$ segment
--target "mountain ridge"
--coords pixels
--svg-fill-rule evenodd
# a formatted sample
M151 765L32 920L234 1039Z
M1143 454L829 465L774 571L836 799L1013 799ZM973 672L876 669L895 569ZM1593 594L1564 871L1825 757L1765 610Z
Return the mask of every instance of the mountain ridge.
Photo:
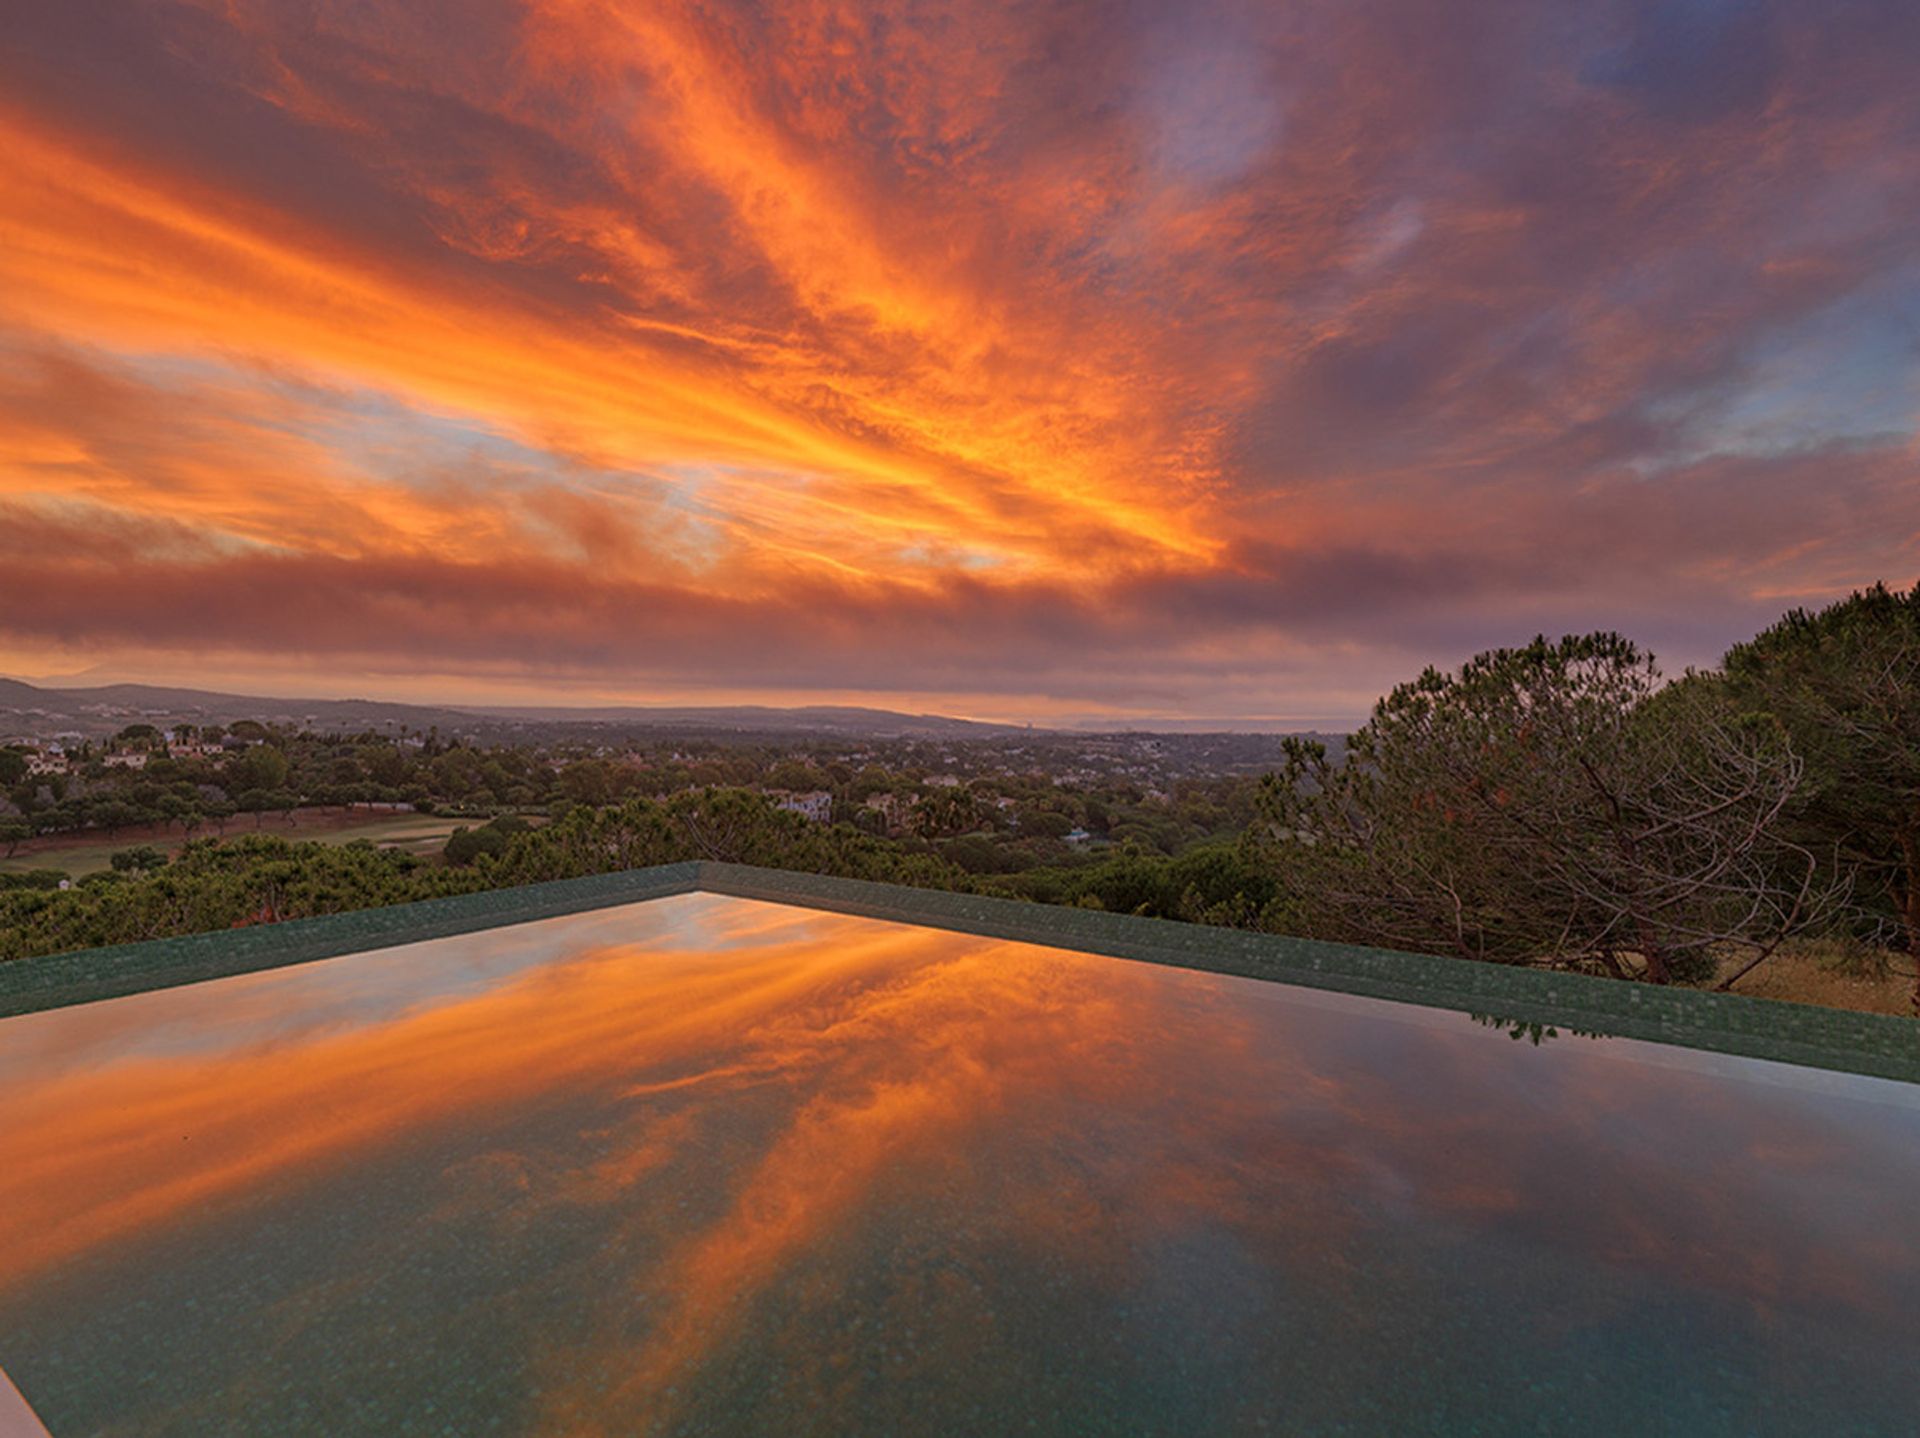
M1022 726L849 705L777 706L755 705L671 706L639 705L565 706L429 705L355 698L321 699L248 695L183 687L128 683L56 688L0 675L0 715L72 720L83 731L99 728L109 720L161 719L168 722L225 723L240 719L287 719L341 728L402 726L422 729L525 724L556 724L670 730L698 727L736 732L982 738L1045 731Z

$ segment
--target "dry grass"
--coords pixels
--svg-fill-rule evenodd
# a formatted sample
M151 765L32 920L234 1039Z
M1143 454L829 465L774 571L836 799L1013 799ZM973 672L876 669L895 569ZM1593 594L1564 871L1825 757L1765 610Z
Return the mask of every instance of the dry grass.
M1862 953L1829 941L1805 941L1786 946L1736 984L1734 992L1748 996L1913 1018L1914 969L1909 955L1888 952Z
M382 847L402 848L424 857L438 853L455 827L483 823L480 819L422 815L417 813L305 808L298 810L292 823L281 813L262 815L257 827L253 814L239 815L228 822L224 834L210 824L199 831L196 838L238 838L260 832L290 839L342 844L365 838ZM149 844L175 856L186 841L178 828L147 825L127 828L112 837L101 833L53 836L23 843L12 858L0 858L0 872L24 872L37 869L57 869L75 878L108 869L114 850Z

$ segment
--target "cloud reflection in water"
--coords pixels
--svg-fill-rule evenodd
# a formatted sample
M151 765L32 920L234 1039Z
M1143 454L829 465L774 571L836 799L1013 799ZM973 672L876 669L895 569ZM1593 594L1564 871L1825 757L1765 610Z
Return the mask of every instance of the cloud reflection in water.
M1918 1395L1898 1365L1849 1357L1893 1347L1920 1291L1902 1206L1920 1186L1920 1105L1909 1088L1606 1041L1517 1046L1457 1016L1025 945L708 896L689 896L16 1019L0 1025L0 1357L58 1430L212 1432L264 1410L312 1415L313 1430L485 1414L504 1431L604 1434L702 1427L945 1432L1038 1414L1152 1430L1408 1422L1476 1411L1538 1378L1616 1421L1634 1403L1671 1421L1688 1403L1705 1430L1815 1406L1868 1419Z

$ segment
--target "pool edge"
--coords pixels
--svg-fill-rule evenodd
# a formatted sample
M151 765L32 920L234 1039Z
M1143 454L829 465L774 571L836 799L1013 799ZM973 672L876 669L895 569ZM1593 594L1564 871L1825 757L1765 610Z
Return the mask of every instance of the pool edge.
M16 1385L10 1379L4 1369L0 1367L0 1438L51 1438L50 1432Z
M0 1018L260 970L692 892L709 892L1447 1009L1516 1024L1538 1024L1920 1084L1920 1021L1688 989L1672 988L967 894L723 863L686 862L220 932L0 962Z
M697 887L698 863L684 863L519 886L342 913L0 962L0 1019L186 984L691 892Z
M702 890L1339 992L1485 1016L1504 1022L1542 1025L1920 1084L1920 1021L1683 988L1668 987L1029 902L708 862L701 867Z

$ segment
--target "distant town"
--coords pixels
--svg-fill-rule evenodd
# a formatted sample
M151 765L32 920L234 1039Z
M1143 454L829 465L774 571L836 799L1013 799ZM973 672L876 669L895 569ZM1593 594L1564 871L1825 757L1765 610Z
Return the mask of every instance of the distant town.
M279 701L164 690L49 690L10 681L0 693L0 854L16 871L31 865L49 882L75 847L133 841L173 849L199 835L272 829L308 837L358 830L398 814L434 816L448 838L459 823L520 816L535 824L577 805L598 806L716 788L745 789L814 824L847 823L876 836L924 841L972 872L1010 872L1127 842L1164 855L1239 834L1251 816L1253 781L1279 762L1275 735L1054 732L867 711L636 711L632 718L506 715L339 701ZM394 839L420 849L435 834L414 822Z

